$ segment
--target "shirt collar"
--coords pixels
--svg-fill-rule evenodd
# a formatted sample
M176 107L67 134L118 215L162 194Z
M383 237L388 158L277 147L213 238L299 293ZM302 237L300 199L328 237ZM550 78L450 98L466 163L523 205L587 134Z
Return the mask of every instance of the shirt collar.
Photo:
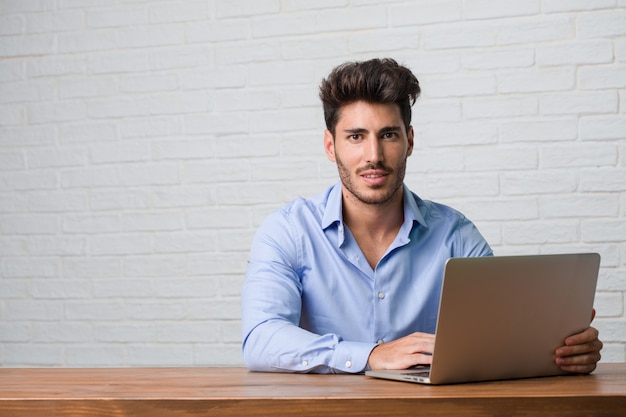
M340 181L330 188L328 195L321 225L324 230L334 223L343 224L342 215L342 187ZM415 221L423 226L428 227L423 215L418 205L417 200L409 188L403 183L403 189L404 223L403 228L408 226L411 229Z

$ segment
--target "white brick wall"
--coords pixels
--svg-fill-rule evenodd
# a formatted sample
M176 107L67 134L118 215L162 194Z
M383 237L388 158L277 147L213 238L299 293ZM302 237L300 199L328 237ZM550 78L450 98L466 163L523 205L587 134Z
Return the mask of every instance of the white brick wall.
M596 301L598 327L605 342L604 361L626 361L626 3L622 0L427 0L419 2L358 0L215 0L110 2L95 0L0 0L0 366L241 365L238 298L251 236L269 211L299 195L315 194L337 179L335 167L325 159L322 147L323 118L317 95L318 83L332 67L346 60L391 56L413 68L422 83L423 95L415 107L416 152L408 164L407 183L423 196L456 206L476 222L499 254L599 251L603 259Z

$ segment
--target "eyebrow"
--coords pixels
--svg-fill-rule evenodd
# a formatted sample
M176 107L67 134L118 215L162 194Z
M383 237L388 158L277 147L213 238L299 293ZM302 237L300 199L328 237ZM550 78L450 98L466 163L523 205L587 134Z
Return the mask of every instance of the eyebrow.
M384 133L400 131L402 127L398 126L387 126L382 128L376 133ZM356 127L358 128L345 129L344 131L345 133L354 134L360 134L368 132L368 130L364 128L362 128Z

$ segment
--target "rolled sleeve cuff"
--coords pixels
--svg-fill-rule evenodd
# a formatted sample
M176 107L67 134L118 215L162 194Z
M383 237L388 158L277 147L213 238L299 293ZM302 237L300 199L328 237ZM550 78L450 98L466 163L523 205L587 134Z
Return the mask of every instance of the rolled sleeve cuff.
M345 341L338 344L336 349L331 367L335 369L337 372L354 373L365 372L367 365L369 356L372 350L377 345L373 343L351 342Z

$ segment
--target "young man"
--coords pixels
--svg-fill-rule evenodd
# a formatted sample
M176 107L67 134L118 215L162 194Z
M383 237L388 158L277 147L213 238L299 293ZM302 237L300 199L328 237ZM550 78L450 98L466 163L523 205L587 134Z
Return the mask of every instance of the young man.
M421 199L403 184L407 158L413 152L414 134L411 124L411 107L421 92L418 81L411 71L390 59L343 64L334 69L320 87L327 129L324 135L324 148L329 159L337 164L341 181L312 199L297 199L271 214L260 227L252 245L242 296L243 356L248 369L259 371L338 373L357 373L369 369L404 369L414 365L430 363L445 261L451 257L490 256L493 251L473 224L460 213L446 206ZM556 360L566 371L588 373L594 370L602 347L597 330L590 327L581 333L568 338L556 354Z

